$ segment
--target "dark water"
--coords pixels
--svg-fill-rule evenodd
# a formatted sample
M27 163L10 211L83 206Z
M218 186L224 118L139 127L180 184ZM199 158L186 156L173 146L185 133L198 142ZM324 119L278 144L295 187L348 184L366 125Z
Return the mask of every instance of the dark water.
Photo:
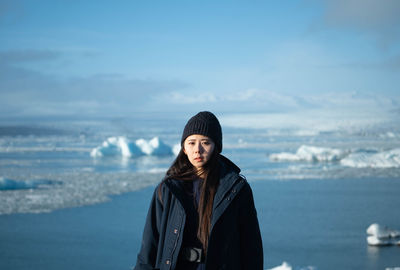
M395 246L382 248L369 247L366 242L366 228L374 222L394 228L400 229L400 195L400 179L344 179L340 180L303 180L284 182L275 182L254 183L253 188L259 213L259 217L263 235L266 261L268 267L281 264L284 260L295 266L314 266L320 269L383 269L387 267L400 266L400 247Z
M314 266L318 269L375 269L400 266L400 247L396 246L380 248L367 246L365 229L371 224L376 222L400 230L400 216L398 208L400 207L400 179L335 179L329 180L259 181L250 183L253 189L263 238L265 262L265 269L271 268L287 261L294 267ZM144 221L153 188L148 188L116 197L111 202L90 206L60 210L47 214L17 214L0 216L0 269L129 269L135 262L140 243Z

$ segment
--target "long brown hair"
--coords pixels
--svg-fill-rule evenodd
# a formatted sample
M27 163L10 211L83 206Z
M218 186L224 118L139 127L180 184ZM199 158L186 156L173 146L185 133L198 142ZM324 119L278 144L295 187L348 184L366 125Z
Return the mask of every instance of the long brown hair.
M209 160L202 169L202 179L200 189L200 197L198 209L199 223L197 234L197 236L202 244L204 252L207 252L208 240L211 229L211 220L214 198L219 182L220 165L219 164L219 153L214 149ZM186 180L192 180L199 177L196 172L196 168L191 164L187 156L184 152L182 147L178 155L167 172L165 177L158 190L159 199L162 201L161 187L164 181L169 179Z

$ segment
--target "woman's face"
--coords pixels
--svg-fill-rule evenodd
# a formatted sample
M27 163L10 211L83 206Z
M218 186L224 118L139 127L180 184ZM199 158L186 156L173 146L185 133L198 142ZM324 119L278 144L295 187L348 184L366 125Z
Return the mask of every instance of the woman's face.
M187 137L184 142L184 146L183 151L187 156L191 164L198 170L202 168L210 159L215 147L215 144L209 137L197 134L195 134Z

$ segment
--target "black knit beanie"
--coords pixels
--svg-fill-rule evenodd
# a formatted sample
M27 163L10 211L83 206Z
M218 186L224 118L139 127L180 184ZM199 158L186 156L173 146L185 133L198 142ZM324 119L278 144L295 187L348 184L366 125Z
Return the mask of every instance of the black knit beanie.
M212 139L215 144L215 148L219 154L222 150L222 130L219 121L213 113L206 111L202 111L204 112L200 112L191 118L189 120L185 126L182 136L181 143L182 147L184 142L187 137L194 134L198 134L206 136Z

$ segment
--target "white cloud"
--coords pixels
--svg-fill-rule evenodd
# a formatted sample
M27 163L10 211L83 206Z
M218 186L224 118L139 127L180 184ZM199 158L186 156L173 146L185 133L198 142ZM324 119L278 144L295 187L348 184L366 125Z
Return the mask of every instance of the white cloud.
M198 93L194 91L188 93L184 93L176 92L174 91L168 95L168 98L171 103L182 104L188 104L209 103L213 103L218 101L218 99L214 94L210 93Z

